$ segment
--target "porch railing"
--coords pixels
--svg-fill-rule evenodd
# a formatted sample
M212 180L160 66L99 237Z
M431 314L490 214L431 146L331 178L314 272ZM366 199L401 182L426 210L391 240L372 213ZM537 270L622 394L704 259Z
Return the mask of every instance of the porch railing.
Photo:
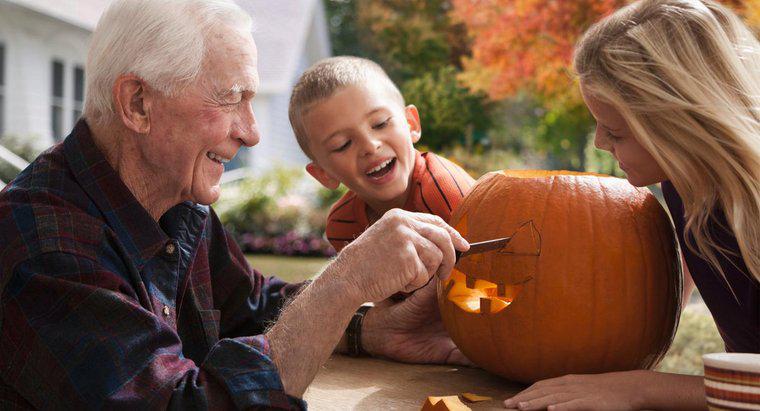
M14 168L20 171L26 168L29 164L28 162L11 151L4 147L5 146L0 145L0 160L11 165ZM0 179L0 189L4 188L6 184Z

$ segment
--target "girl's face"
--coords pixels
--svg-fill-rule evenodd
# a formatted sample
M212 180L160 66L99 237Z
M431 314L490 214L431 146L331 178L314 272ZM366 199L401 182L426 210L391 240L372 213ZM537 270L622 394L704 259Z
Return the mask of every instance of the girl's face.
M611 153L619 163L620 168L626 173L626 177L632 185L639 187L655 184L667 180L667 176L649 152L640 144L631 131L622 115L611 105L597 99L582 83L581 88L584 100L590 111L597 121L594 144L597 148Z

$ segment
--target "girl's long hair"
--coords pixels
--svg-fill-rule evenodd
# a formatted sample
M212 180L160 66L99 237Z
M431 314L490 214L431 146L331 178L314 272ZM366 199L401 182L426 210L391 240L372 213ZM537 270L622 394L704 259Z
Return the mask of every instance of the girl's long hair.
M578 44L574 60L575 69L585 89L597 98L610 104L622 114L638 141L654 158L673 184L683 201L685 214L685 235L688 248L710 263L725 279L725 272L718 262L719 253L730 256L731 252L718 244L708 223L715 213L724 213L728 227L736 237L742 257L751 275L760 281L760 43L747 26L728 8L710 0L641 0L621 9L590 28Z

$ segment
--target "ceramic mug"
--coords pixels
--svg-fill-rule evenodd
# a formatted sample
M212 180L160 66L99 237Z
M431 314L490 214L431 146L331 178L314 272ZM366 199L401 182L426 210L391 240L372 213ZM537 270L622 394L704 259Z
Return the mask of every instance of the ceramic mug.
M709 410L760 410L760 354L742 353L713 353L703 355L705 391Z

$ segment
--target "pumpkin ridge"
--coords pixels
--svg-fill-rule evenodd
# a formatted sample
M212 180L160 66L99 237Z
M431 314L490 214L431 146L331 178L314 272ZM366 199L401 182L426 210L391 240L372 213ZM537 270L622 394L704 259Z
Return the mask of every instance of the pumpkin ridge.
M646 279L647 283L646 286L639 290L639 294L644 293L647 288L648 290L651 283L651 276L654 269L651 265L650 256L644 253L641 256L644 265L645 271L647 274ZM637 217L632 205L628 204L629 217L633 222L636 231L640 249L644 249L645 245L644 245ZM641 339L638 347L651 346L651 340L657 340L650 337L649 333L642 333L640 337ZM650 305L650 299L645 296L641 299L645 305L642 309L642 311L650 315L645 315L645 318L651 318L654 313L650 313L651 308Z
M599 295L597 276L597 248L593 246L592 257L592 274L593 278L592 280L594 285L591 301L592 307L590 312L596 312L596 307L597 295ZM598 223L601 224L597 215L592 208L592 203L587 201L586 203L586 207L590 216L590 223L592 227L596 227ZM589 329L590 337L592 340L597 338L596 334L599 327L597 317L592 317L592 325ZM590 234L592 237L592 243L596 244L598 235L595 229L591 229ZM598 186L602 186L601 177L596 177L595 182Z
M505 358L505 354L502 350L496 349L492 351L495 351L499 360L499 364L509 364L509 359ZM490 341L495 341L493 342L499 341L495 337L495 332L494 327L497 323L494 321L488 321L488 329L491 334ZM505 309L501 311L502 313L510 308L506 307ZM492 315L489 312L488 315ZM498 315L499 313L494 314Z
M545 226L546 212L553 193L557 185L557 177L552 175L550 178L550 185L545 196L541 213L541 219L539 232L542 231ZM534 355L537 359L538 368L543 370L543 363L546 357L543 352L545 341L540 341L537 351ZM530 335L532 336L536 334L536 321L538 320L536 316L532 316L531 320ZM535 278L534 290L539 290L541 286L540 278L541 276L536 273ZM536 271L542 269L540 262L536 264Z
M604 206L607 209L612 209L612 205L610 203L610 198L608 193L604 185L601 180L601 177L597 177L598 185L603 198ZM604 349L602 359L605 363L609 361L611 354L615 354L610 352L609 348L619 342L617 336L615 336L614 340L607 343L603 345ZM628 295L629 289L625 283L623 283L623 288L625 291L624 300L623 298L624 303L628 303ZM623 253L623 263L622 265L624 270L628 267L627 260L627 253ZM627 271L622 274L626 277ZM599 327L598 327L593 328L598 331Z

